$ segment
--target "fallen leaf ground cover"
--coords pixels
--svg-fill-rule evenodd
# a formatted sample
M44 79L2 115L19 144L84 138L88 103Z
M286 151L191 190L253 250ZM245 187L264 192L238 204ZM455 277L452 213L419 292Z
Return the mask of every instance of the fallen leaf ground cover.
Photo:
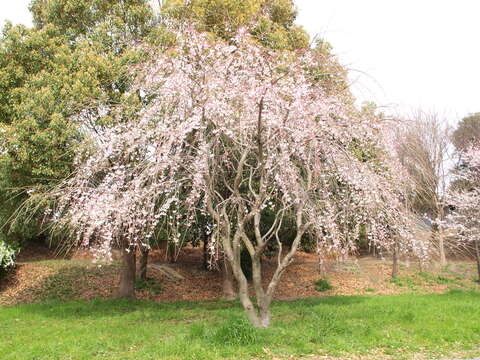
M480 284L475 281L476 264L471 261L451 261L447 267L441 268L430 267L421 269L418 264L402 262L400 276L392 282L391 275L391 265L388 259L369 257L353 258L343 262L330 261L326 267L327 279L320 277L317 255L300 252L285 273L275 297L280 300L291 300L306 297L342 295L387 295L407 293L443 293L452 289L469 290L480 289ZM29 249L19 257L17 269L6 278L0 281L0 305L11 305L54 300L66 301L80 299L111 298L118 282L119 264L115 262L110 264L94 263L88 253L83 252L68 258L59 257L43 248ZM221 276L219 272L205 270L202 263L202 253L200 248L185 248L176 262L166 264L183 276L186 280L175 282L154 269L149 269L149 281L137 284L137 298L159 302L213 300L221 297ZM265 280L269 279L275 268L275 259L264 259ZM152 251L150 261L165 263L165 257L161 250ZM331 287L319 289L318 283L326 280Z

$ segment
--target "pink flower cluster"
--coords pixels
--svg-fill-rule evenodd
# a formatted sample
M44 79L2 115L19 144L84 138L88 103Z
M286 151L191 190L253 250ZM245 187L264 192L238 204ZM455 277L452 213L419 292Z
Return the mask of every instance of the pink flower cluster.
M395 238L402 238L402 249L423 257L428 253L427 245L417 241L409 234L413 223L402 201L405 187L383 141L382 124L373 117L362 114L341 94L327 96L320 82L312 80L309 69L323 66L311 51L293 54L269 51L257 46L245 32L240 32L231 44L213 41L206 35L188 29L176 33L178 42L175 48L162 52L145 47L151 60L134 69L138 79L132 92L139 92L147 105L135 117L105 129L92 136L95 148L80 164L76 173L59 191L59 221L75 227L80 245L97 247L102 255L115 245L147 246L160 229L170 240L180 245L189 228L195 225L198 214L212 218L213 243L222 244L222 239L235 233L235 229L262 220L263 211L268 209L276 214L276 220L269 232L257 238L257 247L275 236L285 216L296 216L298 225L317 239L319 251L345 255L355 249L360 227L366 227L369 240L381 248L390 248ZM372 149L378 155L372 160L362 160L361 149Z
M459 241L459 246L480 240L480 219L479 215L480 211L480 147L473 147L461 154L461 162L460 169L457 175L457 183L453 190L449 194L449 204L453 207L453 211L448 217L448 225L457 230L456 235Z

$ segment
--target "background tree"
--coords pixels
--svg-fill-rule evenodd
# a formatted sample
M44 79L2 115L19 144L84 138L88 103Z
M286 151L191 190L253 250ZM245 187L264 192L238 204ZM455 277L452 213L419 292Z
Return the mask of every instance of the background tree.
M229 0L195 0L191 1L179 0L165 0L163 9L165 16L172 17L178 20L196 20L199 31L209 31L225 40L231 39L241 27L246 27L256 40L266 47L279 50L290 50L305 49L309 47L309 38L306 32L299 26L294 23L297 16L297 12L291 0L247 0L243 1Z
M153 12L148 0L80 0L76 1L70 0L32 0L30 7L33 17L35 28L40 29L50 24L62 30L67 37L75 42L86 38L103 45L107 49L122 49L129 45L128 40L143 38L149 34L154 21Z
M455 130L452 134L452 141L457 151L462 152L468 151L470 147L476 144L480 141L480 113L476 113L468 116L462 119L458 124Z
M462 175L463 173L469 165L465 160L465 154L480 142L480 114L476 113L468 116L462 119L458 124L455 130L452 134L452 142L455 148L455 160L454 173L457 173L459 176L454 177L450 185L450 190L454 191L457 190L470 188L472 185L468 183L468 178Z
M445 210L446 205L445 198L448 180L448 162L451 158L450 151L450 129L444 120L435 113L428 113L418 110L413 114L412 118L402 122L397 134L397 153L401 162L406 168L414 184L413 192L409 201L415 212L422 217L428 216L432 223L432 235L434 243L438 249L440 262L444 267L446 260L444 238L440 231L440 225L445 217Z
M468 186L456 187L451 191L449 199L454 208L452 213L449 217L457 231L456 236L460 241L460 244L472 244L474 248L474 252L477 263L478 277L480 282L480 219L478 215L480 211L480 150L478 148L472 148L460 154L465 165L455 174Z
M2 205L2 229L5 238L21 242L37 237L44 229L41 222L42 212L42 192L71 173L76 146L86 131L93 131L116 118L115 113L128 113L127 109L139 103L138 97L126 93L129 82L127 67L139 59L139 54L131 46L132 41L149 33L153 22L151 10L146 1L94 1L34 0L31 5L35 26L31 29L20 26L7 25L0 40L0 120L2 128L1 139L2 153L0 157L0 198ZM22 206L27 199L36 204L22 212ZM82 117L82 128L79 127L74 115Z

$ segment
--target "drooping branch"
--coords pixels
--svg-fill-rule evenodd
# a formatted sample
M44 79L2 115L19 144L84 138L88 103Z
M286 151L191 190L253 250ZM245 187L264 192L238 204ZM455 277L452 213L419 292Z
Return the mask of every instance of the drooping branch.
M344 255L356 249L355 238L361 226L368 228L370 241L384 247L391 247L391 232L402 234L408 248L422 253L422 247L408 236L408 222L403 215L398 189L403 186L392 170L398 170L388 155L379 124L358 112L349 101L326 92L320 83L311 80L309 70L321 60L309 51L294 56L261 50L245 33L239 33L233 45L216 42L199 32L174 29L178 42L172 50L159 52L147 46L143 47L151 59L136 69L138 80L136 86L151 101L129 121L106 128L92 153L79 155L78 171L58 191L60 207L54 211L57 220L76 229L79 243L100 249L99 254L105 254L123 238L122 247L140 247L158 231L165 232L177 247L196 224L196 216L206 217L212 228L208 247L223 251L238 284L240 300L255 326L268 326L270 320L269 307L282 275L292 261L306 232L319 243L319 247ZM262 258L269 243L278 245L278 265L270 282L264 287ZM251 257L256 306L252 300L247 279L241 265L241 249L246 249ZM288 222L296 230L293 242L286 253L281 233ZM371 159L362 155L370 149L377 154Z

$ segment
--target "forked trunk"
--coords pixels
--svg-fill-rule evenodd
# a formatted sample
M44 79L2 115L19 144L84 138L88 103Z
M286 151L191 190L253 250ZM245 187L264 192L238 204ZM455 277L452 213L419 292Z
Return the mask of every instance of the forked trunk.
M233 277L233 273L230 265L226 259L224 259L221 266L222 270L222 275L223 279L222 283L223 297L228 300L234 300L236 297L236 293L234 287Z
M304 228L301 224L297 227L301 228L296 237L288 253L282 258L281 244L278 256L278 265L266 289L264 289L262 285L261 252L253 252L249 251L252 259L253 286L256 298L256 307L252 302L249 295L249 288L247 280L241 266L240 255L240 246L231 247L229 243L225 241L227 254L229 263L232 267L233 273L238 284L238 290L239 298L249 320L254 327L261 328L269 327L271 321L270 306L276 289L279 283L283 273L289 264L293 261L293 257L297 250L304 232ZM234 237L233 244L236 245L240 243L236 240L240 237L244 239L244 244L251 244L245 233L240 230Z
M147 280L147 271L148 263L149 249L145 247L144 249L143 246L140 250L139 269L139 273L138 275L140 280Z
M135 298L135 285L136 263L136 257L135 250L131 248L126 249L122 247L122 268L120 274L120 279L117 297L120 298Z

